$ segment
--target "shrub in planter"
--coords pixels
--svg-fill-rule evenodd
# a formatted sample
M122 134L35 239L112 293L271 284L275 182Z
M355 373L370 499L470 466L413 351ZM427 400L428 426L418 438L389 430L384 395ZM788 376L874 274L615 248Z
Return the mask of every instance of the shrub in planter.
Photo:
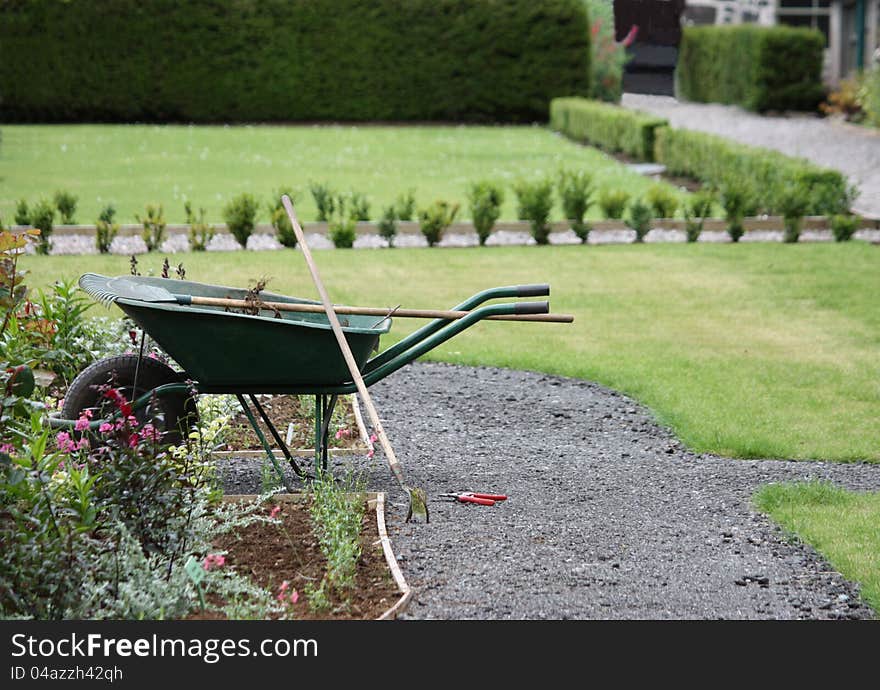
M412 221L415 216L416 209L415 190L410 188L407 192L400 194L395 201L395 209L397 218L402 221Z
M44 255L49 254L50 244L50 239L53 229L53 225L56 211L54 204L44 199L42 199L30 209L30 225L41 231L38 243L36 247L38 253Z
M356 239L356 221L350 217L341 217L330 222L328 228L328 236L336 248L352 248Z
M136 215L136 219L143 225L142 238L149 252L160 249L165 237L166 222L162 205L147 204L145 207L145 216L143 217Z
M606 219L622 219L626 208L630 198L630 194L623 190L604 190L599 194L598 203Z
M652 212L650 204L641 199L637 199L629 205L629 212L625 221L628 226L636 232L635 243L642 243L645 237L651 229L653 218Z
M645 200L651 207L654 213L657 218L666 219L673 218L678 207L678 199L672 190L665 185L659 184L655 184L650 187L646 193Z
M538 245L545 245L549 243L550 226L549 219L553 204L553 182L551 178L531 182L522 180L514 184L514 190L518 200L518 217L523 220L529 220L532 237Z
M733 243L737 243L744 233L743 221L745 217L754 213L756 207L755 192L748 183L739 179L730 179L721 186L721 204L724 210L726 219L728 223L728 233Z
M424 208L419 210L419 221L421 231L428 243L429 247L433 247L441 241L443 233L453 222L459 210L459 205L440 200Z
M388 244L388 248L393 248L395 239L397 234L397 210L394 204L384 208L381 216L378 222L378 230L379 234Z
M57 190L54 195L54 203L60 215L62 224L75 224L74 220L78 199L75 195L65 190Z
M837 214L831 217L830 222L831 230L836 242L843 242L851 240L860 225L861 218L857 215L843 214Z
M366 195L352 191L349 196L348 200L350 216L356 221L369 221L370 217L369 213L370 209L370 203Z
M31 224L30 217L30 212L28 202L22 198L17 203L14 218L15 225L28 226Z
M229 231L243 248L246 248L248 239L253 232L258 211L258 204L254 196L248 193L243 193L230 200L223 210L223 216Z
M571 228L583 244L587 243L591 229L591 225L585 221L585 215L594 202L593 197L595 190L593 183L593 177L588 171L575 171L562 169L558 177L558 191L564 215L571 224Z
M683 212L685 220L685 231L688 242L697 242L702 232L705 221L711 212L712 206L715 200L715 194L709 190L700 190L691 196L688 202L683 205Z
M470 185L467 191L467 197L469 202L472 221L481 246L485 244L492 231L494 225L500 215L504 197L502 187L490 181L480 181Z
M297 244L297 239L293 227L281 201L281 197L286 194L290 198L292 202L296 202L296 195L291 187L282 187L273 194L272 199L268 205L268 209L270 217L270 222L275 232L276 238L282 246L290 248L295 248Z
M215 235L214 227L205 221L206 212L204 208L200 208L198 216L193 212L192 206L190 201L186 201L184 206L186 221L190 226L189 237L189 243L192 251L205 251L208 245Z
M315 202L317 209L317 220L320 222L329 222L335 210L335 200L336 194L330 186L324 183L311 182L310 185L310 192Z
M784 243L796 243L800 236L803 218L810 202L807 190L800 186L795 186L784 193L780 200L780 211L783 215L784 229Z
M119 225L114 222L116 211L115 207L111 204L103 208L96 223L96 247L101 254L109 253L113 241L117 235L119 230Z

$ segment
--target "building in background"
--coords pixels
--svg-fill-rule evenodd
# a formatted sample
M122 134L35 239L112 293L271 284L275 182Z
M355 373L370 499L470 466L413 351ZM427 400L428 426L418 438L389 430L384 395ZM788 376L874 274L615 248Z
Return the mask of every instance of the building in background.
M681 36L682 16L685 6L685 0L614 0L614 18L616 41L623 41L634 25L638 27L635 40L627 49L629 60L625 67L623 78L623 92L663 95L674 95L674 73Z

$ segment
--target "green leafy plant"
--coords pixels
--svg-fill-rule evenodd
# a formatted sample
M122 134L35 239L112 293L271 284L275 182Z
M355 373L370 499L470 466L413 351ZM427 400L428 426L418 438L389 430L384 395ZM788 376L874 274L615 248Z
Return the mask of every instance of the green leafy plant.
M607 189L600 192L598 199L598 204L606 219L622 219L631 195L624 190Z
M553 204L553 180L548 178L531 182L523 179L515 183L513 187L518 203L518 218L530 221L530 230L533 238L538 245L545 245L549 243L550 226L549 219Z
M349 196L348 201L348 205L351 217L358 221L369 221L370 217L369 213L370 205L368 198L363 194L352 191Z
M54 204L45 199L42 199L30 209L30 224L41 232L38 243L36 247L38 253L44 255L48 255L50 248L50 240L53 230L53 226L56 210Z
M22 198L18 200L14 217L15 224L21 226L27 226L31 225L29 206L27 200Z
M713 191L709 190L700 190L692 195L688 201L683 205L683 212L685 220L685 231L688 242L697 242L702 233L706 218L710 215L712 207L715 201L715 195Z
M803 218L810 204L809 193L807 189L798 185L789 189L781 196L779 209L783 216L784 228L784 243L796 243L800 236Z
M663 219L673 218L678 207L679 203L675 194L665 185L658 183L650 187L645 196L645 200L651 207L656 217Z
M60 215L62 224L75 224L75 214L78 201L78 197L65 190L57 190L54 195L54 203Z
M246 248L248 239L253 232L259 207L254 195L247 193L243 193L229 200L223 210L223 216L229 231L235 238L242 248Z
M356 239L356 221L350 217L339 217L329 223L328 232L328 236L336 248L352 248Z
M864 77L858 96L861 107L866 114L867 122L874 127L880 127L880 65L875 65Z
M638 243L642 243L645 237L651 229L653 217L651 205L642 199L636 199L629 205L629 212L625 221L628 226L635 231L636 235L634 242Z
M268 205L268 209L270 216L270 222L275 232L276 238L282 246L290 248L295 248L298 241L291 222L281 201L281 197L286 194L290 198L292 202L296 202L297 196L291 187L281 187L272 195L272 199Z
M757 203L755 192L750 184L741 179L735 178L730 178L721 185L721 204L725 214L725 218L728 224L728 233L732 242L737 243L744 234L743 222L745 217L754 214Z
M622 91L623 69L629 58L626 48L635 38L636 32L632 31L622 42L616 41L613 3L606 0L584 0L591 25L591 56L590 65L591 69L590 92L591 97L597 100L615 103L620 101Z
M336 194L330 186L324 183L311 182L310 185L310 192L313 198L317 208L317 220L320 222L329 222L335 210L335 200Z
M114 222L116 210L111 203L103 208L96 223L96 247L101 254L105 254L109 253L112 243L119 231L119 224Z
M378 222L378 230L379 234L388 244L389 248L393 248L398 229L397 226L397 211L395 206L393 205L384 208L381 216Z
M581 241L586 244L592 228L590 224L585 221L585 215L594 202L592 197L595 191L592 175L586 171L575 171L562 169L558 177L558 190L564 214L569 221L572 229Z
M419 221L421 231L428 243L429 247L433 247L441 241L444 232L453 222L459 210L459 205L450 203L439 199L427 207L419 210Z
M831 231L836 242L843 242L851 240L861 223L861 219L859 216L850 214L836 214L830 218Z
M409 189L404 193L400 194L395 201L395 209L397 218L402 221L412 221L415 216L416 210L415 189Z
M186 223L190 226L189 235L189 243L191 251L205 251L215 234L214 226L208 223L205 218L206 213L205 209L200 207L198 216L194 213L191 202L187 200L184 205Z
M501 207L504 201L503 189L498 185L490 181L480 181L470 185L467 191L467 196L469 203L472 220L480 245L484 246L493 228L501 213Z
M145 216L136 215L136 220L143 225L142 238L146 246L148 252L160 249L166 235L166 222L162 205L147 204L145 207Z

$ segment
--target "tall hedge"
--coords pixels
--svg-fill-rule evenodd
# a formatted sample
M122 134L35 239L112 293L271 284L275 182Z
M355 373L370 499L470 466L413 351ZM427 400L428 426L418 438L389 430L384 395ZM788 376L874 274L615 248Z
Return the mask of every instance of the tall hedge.
M651 161L654 157L655 130L669 123L664 118L598 101L579 98L556 98L550 104L550 124L551 128L579 141L587 142L611 152L622 152L641 160Z
M816 30L783 26L738 25L687 27L683 32L676 71L678 97L693 101L737 104L755 111L778 110L814 110L822 99L824 92L821 79L824 42L822 34Z
M193 121L412 120L521 121L546 120L552 97L589 94L589 27L581 0L186 0L0 0L0 119L7 121Z
M756 191L760 205L767 213L778 213L781 209L781 202L787 191L801 185L809 189L810 203L807 213L819 215L841 213L849 210L850 199L846 178L838 171L817 166L804 159L791 157L777 151L741 144L715 135L684 129L663 127L657 130L655 157L657 161L664 164L669 172L696 178L712 185L723 185L725 181L732 178L745 181Z

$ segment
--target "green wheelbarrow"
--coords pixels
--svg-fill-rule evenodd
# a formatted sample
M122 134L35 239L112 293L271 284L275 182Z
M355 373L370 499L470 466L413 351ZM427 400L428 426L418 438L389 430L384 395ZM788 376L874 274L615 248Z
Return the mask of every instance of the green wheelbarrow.
M132 401L132 409L142 419L151 418L167 443L179 442L198 419L192 396L198 393L235 394L280 479L284 479L271 445L258 424L258 415L297 477L307 477L258 400L257 394L307 394L315 397L315 463L326 468L330 419L339 395L356 392L356 385L338 346L323 306L317 302L262 291L257 297L246 290L196 282L137 276L114 277L86 274L79 279L80 286L100 303L117 305L142 329L140 353L102 359L81 372L69 387L60 416L51 419L53 427L72 427L85 409L100 410L101 388L111 382ZM364 383L369 387L483 319L571 323L572 316L549 313L549 302L491 302L497 300L550 295L549 284L496 287L477 293L449 311L337 307L343 331ZM393 317L432 317L436 318L390 347L378 353L380 337L391 329ZM144 334L153 339L184 371L179 371L144 355ZM99 412L90 423L95 430L105 420Z

